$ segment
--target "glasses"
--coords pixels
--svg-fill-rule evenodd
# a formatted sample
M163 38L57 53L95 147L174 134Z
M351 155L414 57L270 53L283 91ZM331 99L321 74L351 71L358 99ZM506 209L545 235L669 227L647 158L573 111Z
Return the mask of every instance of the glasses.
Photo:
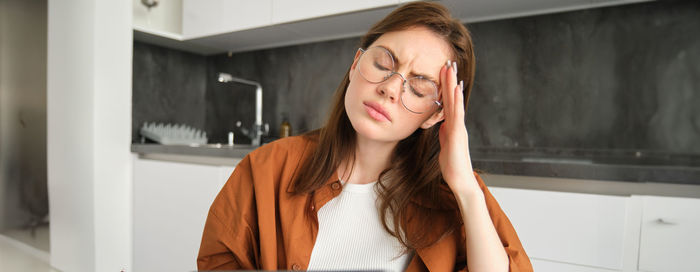
M424 77L420 76L412 77L407 79L402 75L395 71L394 59L391 53L386 49L382 47L372 47L366 50L361 48L362 54L359 59L358 64L358 69L362 77L369 82L374 83L380 83L385 81L390 78L395 74L399 75L403 81L400 99L404 107L409 111L413 113L420 114L436 110L442 105L438 100L438 88L435 82Z

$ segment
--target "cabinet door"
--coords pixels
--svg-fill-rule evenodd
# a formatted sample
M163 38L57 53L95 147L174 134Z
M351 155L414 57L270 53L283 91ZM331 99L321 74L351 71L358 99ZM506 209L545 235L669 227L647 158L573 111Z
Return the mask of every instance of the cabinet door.
M622 270L623 247L625 227L625 219L628 197L532 190L490 187L490 189L514 226L528 255L533 258L571 264L589 266L595 268L618 270Z
M576 265L564 263L542 260L531 258L531 262L533 266L533 270L539 272L594 272L607 272L622 271L620 270L614 270L598 268L586 266Z
M167 33L176 35L180 35L182 32L182 1L160 1L157 6L157 7L149 9L139 0L133 0L132 6L133 12L132 22L134 28L152 33Z
M182 30L184 39L190 39L219 34L266 26L271 25L271 18L272 0L258 0L254 1L236 0L184 0L183 5L183 25Z
M700 224L700 199L664 197L645 196L643 200L643 209L640 248L639 265L639 271L672 271L676 272L689 271L700 271Z
M272 7L272 24L289 22L344 13L380 7L399 4L399 0L365 0L343 1L309 0L302 1L282 0L273 0Z
M134 243L134 271L191 271L196 270L196 261L204 225L209 208L225 181L222 177L228 178L230 167L212 166L139 159L134 162L133 203L134 227L133 231Z

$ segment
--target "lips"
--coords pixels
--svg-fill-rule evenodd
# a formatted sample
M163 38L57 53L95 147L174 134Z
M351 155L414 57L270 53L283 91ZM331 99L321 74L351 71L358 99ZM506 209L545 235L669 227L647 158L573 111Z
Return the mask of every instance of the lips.
M391 118L389 114L382 106L377 103L373 102L363 102L363 104L369 115L376 120L381 121L391 121Z

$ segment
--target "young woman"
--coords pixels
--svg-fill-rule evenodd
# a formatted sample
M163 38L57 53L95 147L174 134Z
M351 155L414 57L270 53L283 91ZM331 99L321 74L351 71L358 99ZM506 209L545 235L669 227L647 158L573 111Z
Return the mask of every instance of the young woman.
M400 7L372 27L362 39L351 66L337 90L331 113L325 127L302 136L287 138L260 147L242 160L211 206L208 216L197 261L201 270L236 269L446 271L532 271L531 264L511 224L471 165L464 115L474 76L475 63L471 39L467 30L460 22L452 18L444 7L436 3L414 2Z

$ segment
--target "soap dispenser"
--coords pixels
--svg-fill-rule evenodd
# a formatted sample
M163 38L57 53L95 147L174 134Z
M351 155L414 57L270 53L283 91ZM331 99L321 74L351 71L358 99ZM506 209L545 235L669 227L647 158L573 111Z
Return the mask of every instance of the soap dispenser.
M285 116L282 123L281 122L279 133L280 131L279 137L282 138L286 137L291 136L292 132L292 129L290 124L287 118Z

